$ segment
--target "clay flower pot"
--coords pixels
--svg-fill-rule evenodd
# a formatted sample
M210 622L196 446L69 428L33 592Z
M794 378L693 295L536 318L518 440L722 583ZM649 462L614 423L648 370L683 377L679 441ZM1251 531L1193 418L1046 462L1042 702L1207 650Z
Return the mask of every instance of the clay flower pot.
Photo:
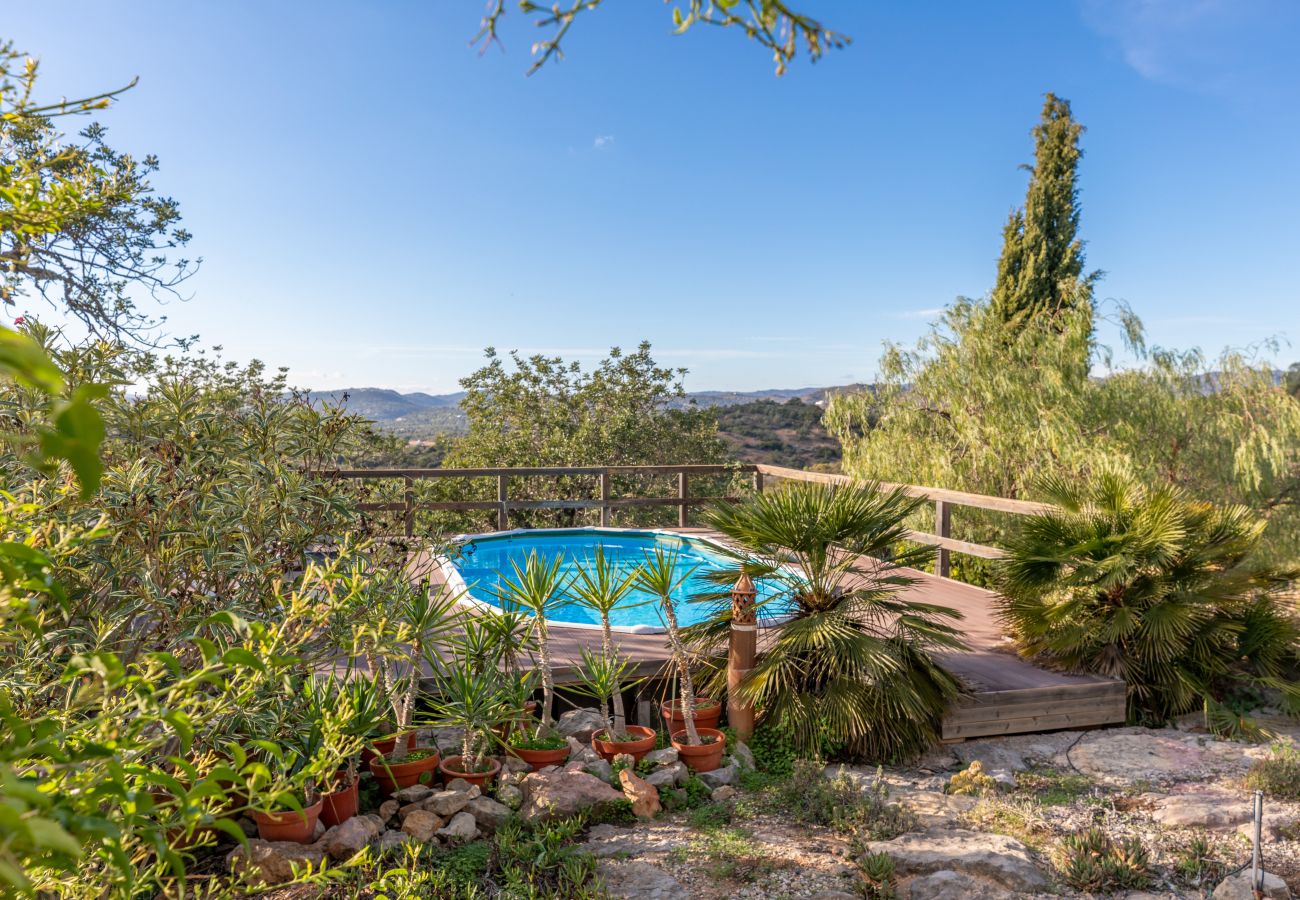
M701 728L716 729L721 716L722 706L720 702L707 698L695 698L695 722L697 729ZM685 729L685 718L679 700L661 702L661 715L671 735Z
M286 841L304 844L312 843L318 819L324 802L319 800L313 805L305 808L300 812L292 810L267 814L253 809L251 814L257 824L259 836L264 841Z
M320 818L328 826L338 825L357 814L359 805L358 779L354 777L349 781L347 771L341 771L336 775L335 790L323 793L321 799L323 805Z
M362 748L360 756L361 766L367 767L372 759L392 753L396 746L396 738L388 738L386 739L373 741L368 745ZM406 745L408 750L415 748L415 732L408 732L406 736Z
M386 796L399 789L411 786L415 784L433 780L433 773L439 767L440 757L438 751L430 747L409 748L407 757L402 760L392 760L387 757L374 757L369 763L370 770L380 787L382 795Z
M566 745L562 748L545 750L510 747L509 752L526 762L534 772L550 765L562 765L568 758L570 754L570 747Z
M448 757L440 764L439 769L447 781L458 778L481 788L494 779L501 769L501 764L498 760L490 758L488 760L490 767L484 771L468 773L459 771L462 759L460 755Z
M592 739L592 748L606 761L612 762L615 756L622 754L631 755L637 763L654 748L657 733L649 727L632 725L626 728L628 735L640 735L637 739L629 741L615 741L603 739L599 736L608 732L597 732Z
M697 728L697 733L702 740L713 737L713 741L697 745L686 744L687 736L685 730L674 734L671 738L672 746L678 751L680 760L695 772L707 772L719 768L726 746L726 737L721 731L711 728Z

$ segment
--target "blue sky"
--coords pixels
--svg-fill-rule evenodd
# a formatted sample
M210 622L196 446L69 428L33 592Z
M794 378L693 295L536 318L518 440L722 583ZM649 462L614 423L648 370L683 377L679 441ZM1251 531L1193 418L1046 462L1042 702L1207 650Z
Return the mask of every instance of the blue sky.
M172 331L224 346L228 356L290 366L295 383L316 388L369 385L448 392L489 346L591 359L649 338L663 363L689 367L688 389L759 389L870 380L884 341L912 341L947 301L988 291L1008 209L1022 201L1033 126L1046 90L1068 97L1087 129L1082 176L1083 226L1089 265L1107 271L1099 295L1127 300L1145 320L1151 341L1168 346L1246 346L1271 336L1300 342L1300 53L1300 5L1288 0L1093 0L1053 2L803 3L855 43L776 79L768 53L736 33L705 29L672 37L668 6L653 0L614 0L573 27L564 61L526 78L535 29L515 13L499 48L480 56L469 44L483 6L478 2L109 3L61 1L6 9L4 34L41 59L47 94L79 95L140 77L140 85L102 118L116 147L161 156L157 188L178 198L204 266L186 287L193 300L167 308ZM1283 346L1279 362L1300 358L1300 347Z

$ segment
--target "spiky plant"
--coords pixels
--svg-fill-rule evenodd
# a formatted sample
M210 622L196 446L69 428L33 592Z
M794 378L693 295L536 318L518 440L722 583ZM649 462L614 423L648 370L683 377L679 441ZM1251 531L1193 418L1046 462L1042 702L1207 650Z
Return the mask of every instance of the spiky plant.
M893 760L918 753L938 739L939 718L961 691L959 680L934 660L934 653L963 647L954 623L960 612L911 599L904 591L915 581L902 567L923 557L923 552L895 554L908 533L904 521L920 504L898 490L882 491L877 485L847 486L798 483L707 510L706 522L729 540L735 564L711 576L723 589L745 572L763 585L758 614L769 621L760 640L756 666L737 688L742 698L756 707L763 721L790 735L799 752L814 757L829 747L862 758ZM730 604L720 602L709 620L688 630L688 638L703 655L718 658L725 648L731 617ZM710 688L716 697L725 689L725 673L715 667Z
M626 720L620 677L622 670L618 665L618 647L614 644L610 619L611 612L636 589L640 573L639 567L621 567L607 558L602 545L597 545L593 559L580 566L570 588L573 598L599 615L602 629L602 654L607 662L602 671L613 673L613 682L610 686L613 719L609 736L611 740L619 741L627 739Z
M547 619L556 606L564 601L567 584L563 571L563 558L558 555L548 560L533 550L521 568L517 562L512 562L513 577L502 577L497 593L503 608L518 607L526 610L533 615L533 632L536 637L543 694L538 737L552 730L553 718L554 681L549 648L549 636Z
M1043 484L1041 493L1059 509L1022 520L1007 542L1008 556L998 566L1001 616L1024 654L1067 671L1093 672L1122 678L1127 683L1129 720L1155 724L1200 708L1215 731L1231 734L1253 727L1229 702L1233 693L1244 688L1272 690L1287 709L1300 712L1300 684L1295 678L1300 655L1300 628L1272 594L1294 576L1261 568L1250 559L1266 526L1242 506L1221 507L1194 501L1174 486L1145 487L1123 473L1107 472L1080 486L1053 479Z
M656 546L638 570L638 582L642 588L659 599L673 662L677 672L681 705L688 745L698 746L702 743L695 724L696 710L695 693L691 670L691 657L683 638L676 614L676 597L680 595L682 587L693 571L693 567L683 572L678 569L679 551L668 552L661 546Z

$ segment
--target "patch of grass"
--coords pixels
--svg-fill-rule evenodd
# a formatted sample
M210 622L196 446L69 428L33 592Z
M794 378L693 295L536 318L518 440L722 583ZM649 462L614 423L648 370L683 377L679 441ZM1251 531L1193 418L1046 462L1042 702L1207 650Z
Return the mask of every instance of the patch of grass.
M1093 786L1091 780L1079 773L1047 768L1039 768L1019 772L1016 776L1016 791L1030 793L1041 806L1054 806L1067 805L1089 793Z
M996 795L987 795L977 805L964 814L963 818L967 824L978 830L984 830L1012 837L1031 847L1041 847L1050 830L1042 815L1040 808L1032 800Z
M598 805L587 812L585 820L587 825L605 824L620 825L631 825L636 823L637 819L633 812L631 801L626 799L609 801Z
M743 794L736 804L737 811L743 815L770 813L797 823L825 826L864 840L887 840L905 832L915 824L915 816L903 806L889 800L887 787L879 773L865 785L860 784L842 770L831 778L824 777L820 764L801 761L795 765L792 777L767 781L756 792Z
M666 791L661 794L661 800L665 809L670 812L695 809L711 802L711 789L692 772L677 791Z
M727 804L715 803L710 803L695 808L688 813L687 820L691 828L703 830L730 825L734 817L733 808Z
M1114 840L1099 828L1091 828L1085 831L1062 838L1057 854L1057 869L1063 881L1080 891L1105 892L1121 889L1135 889L1145 887L1151 880L1151 862L1148 852L1137 837Z
M1183 845L1175 850L1173 856L1173 869L1182 880L1193 887L1216 883L1222 879L1228 868L1226 862L1219 857L1211 843L1203 835L1195 835Z
M1246 786L1252 790L1261 790L1268 796L1280 799L1300 800L1300 750L1289 744L1276 744L1271 747L1270 756L1252 763L1245 778Z
M740 881L755 881L779 867L764 846L755 844L749 832L737 827L714 827L700 832L688 846L673 848L668 857L679 864L688 862L713 878Z
M519 749L539 751L548 750L559 750L567 745L566 738L557 734L550 734L538 737L525 732L518 732L510 738L510 746Z
M755 767L758 772L781 777L788 777L793 773L797 755L789 737L770 725L761 723L755 729L751 739L747 744L755 759Z

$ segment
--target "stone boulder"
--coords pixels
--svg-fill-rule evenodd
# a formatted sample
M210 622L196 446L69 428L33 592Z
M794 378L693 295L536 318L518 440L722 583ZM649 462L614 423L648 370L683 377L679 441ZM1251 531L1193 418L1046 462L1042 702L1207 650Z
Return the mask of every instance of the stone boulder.
M712 789L736 783L738 773L735 764L721 767L712 771L697 773L697 777L707 786Z
M461 778L455 778L445 784L445 791L463 793L467 794L471 798L479 796L481 792L480 788L475 784Z
M434 789L426 785L420 784L415 784L396 791L392 794L391 799L397 801L399 805L406 805L416 803L426 798L434 793Z
M658 789L675 787L684 783L689 773L689 769L683 764L679 762L657 768L647 776L645 780Z
M739 794L735 787L729 785L725 785L714 789L711 793L710 798L712 802L719 803L726 802L732 800Z
M232 874L243 875L253 882L268 885L275 885L290 881L295 877L295 870L300 871L308 867L319 868L325 857L325 850L317 845L306 845L293 842L271 842L255 839L248 841L248 847L237 847L227 855L227 864Z
M467 812L457 812L447 824L436 832L437 836L451 843L462 843L471 841L477 838L480 833L474 816Z
M668 747L663 749L649 752L643 757L643 761L657 767L670 766L679 762L679 753L674 747Z
M390 829L381 834L377 842L377 848L380 854L387 854L404 849L407 845L414 844L415 840L412 836L404 832Z
M1069 752L1070 762L1083 774L1109 785L1124 787L1138 780L1159 783L1183 781L1204 781L1215 775L1244 773L1250 762L1250 756L1242 745L1217 741L1171 729L1122 728L1087 732Z
M383 821L387 823L393 819L398 813L401 805L395 800L390 799L382 802L379 808L378 814Z
M1213 900L1252 900L1255 896L1251 881L1252 870L1248 867L1230 876L1229 876L1217 886L1212 895ZM1263 872L1263 896L1269 900L1291 900L1292 894L1283 879L1271 873Z
M558 769L533 773L525 777L521 787L523 796L520 814L525 821L534 822L568 817L599 804L621 801L624 795L599 779L585 772L570 772Z
M493 833L511 817L513 811L502 803L487 797L479 797L471 800L464 811L472 815L478 826L484 833Z
M612 779L613 775L613 770L611 764L607 761L598 757L595 759L581 764L582 770L604 781L608 781Z
M354 816L340 824L328 829L322 839L320 845L333 860L344 860L350 858L364 848L376 837L384 831L384 826L377 816Z
M511 810L516 811L522 806L523 796L521 789L517 786L510 784L502 784L497 787L496 793L498 801L500 802Z
M1030 893L1047 889L1050 880L1037 866L1029 850L1023 843L1007 836L955 829L937 834L906 834L889 841L874 842L867 845L866 853L887 853L895 861L895 870L900 876L927 875L946 870L989 879L1009 890Z
M600 710L592 708L577 708L567 711L561 715L555 727L557 732L563 736L575 738L579 743L588 744L595 732L605 729L606 725L604 716Z
M429 810L420 809L410 813L402 823L401 831L409 835L414 839L421 842L428 842L434 839L435 835L444 824L444 820Z
M731 754L736 765L742 769L752 770L756 768L756 763L753 753L747 745L740 741L735 741L731 747Z
M434 794L421 803L422 808L431 812L444 819L451 817L465 808L471 800L478 796L479 790L475 787L473 792L457 790L445 790Z
M965 900L976 897L998 900L1015 896L1003 888L990 884L970 875L950 870L941 870L936 872L914 878L909 887L908 896L914 900Z
M1196 790L1185 792L1173 791L1154 800L1151 816L1154 820L1169 827L1182 828L1194 827L1215 830L1227 830L1251 820L1253 811L1246 797L1223 791L1212 791Z
M647 862L604 860L597 865L609 897L630 900L689 900L690 894L676 879L666 872Z
M653 819L662 809L658 792L655 787L629 769L620 770L619 777L624 796L631 802L633 814L638 818L645 819Z

